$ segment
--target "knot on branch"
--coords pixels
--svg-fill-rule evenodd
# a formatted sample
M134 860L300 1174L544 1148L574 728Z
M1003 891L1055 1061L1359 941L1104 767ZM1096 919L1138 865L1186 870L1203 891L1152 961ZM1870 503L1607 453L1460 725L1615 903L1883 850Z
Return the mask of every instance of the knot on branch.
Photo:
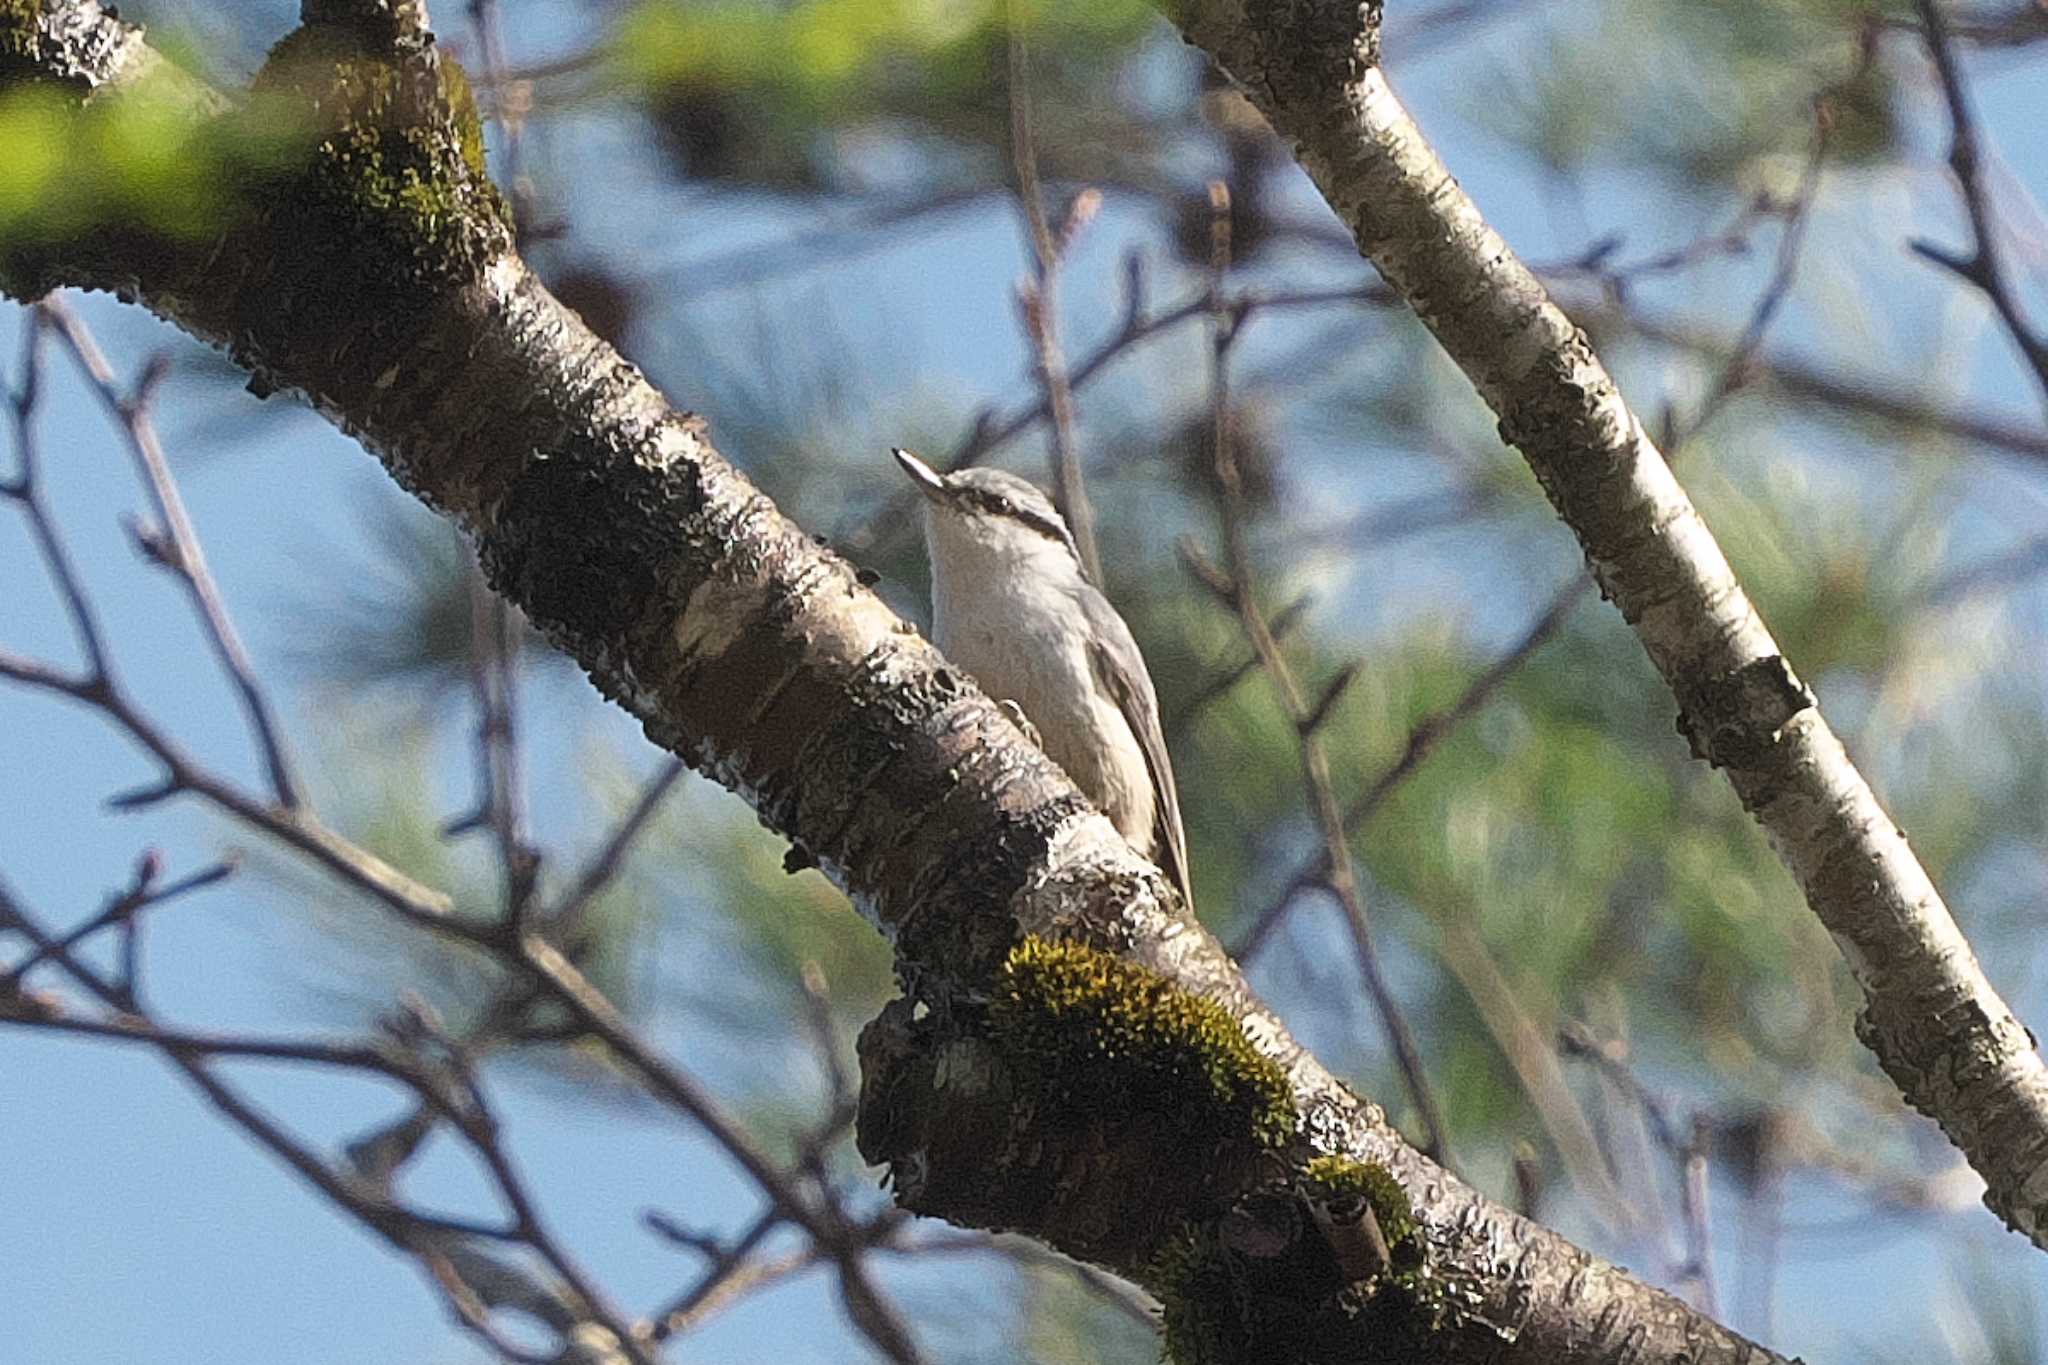
M1430 1338L1465 1320L1455 1286L1438 1275L1406 1193L1385 1166L1341 1156L1322 1156L1290 1178L1260 1186L1211 1224L1185 1226L1166 1243L1141 1278L1162 1302L1166 1353L1178 1365L1298 1365L1335 1360L1392 1363L1431 1358L1442 1351Z
M341 5L333 23L310 20L278 43L251 87L251 123L297 129L301 139L278 157L276 175L260 188L261 208L276 229L272 249L304 258L338 252L359 270L320 270L320 278L349 281L351 289L398 294L417 287L466 282L513 245L509 212L488 176L481 120L467 79L458 64L438 53L410 5Z
M1790 723L1801 712L1816 705L1816 699L1780 654L1754 659L1736 669L1699 680L1690 680L1678 690L1681 709L1675 728L1688 740L1692 754L1716 767L1735 770L1754 770L1767 766Z

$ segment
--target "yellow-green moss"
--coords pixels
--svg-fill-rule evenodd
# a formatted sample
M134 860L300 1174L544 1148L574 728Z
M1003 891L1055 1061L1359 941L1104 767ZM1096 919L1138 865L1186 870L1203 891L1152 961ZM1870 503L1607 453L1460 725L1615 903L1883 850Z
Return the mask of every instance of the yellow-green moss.
M470 278L511 244L509 213L487 174L481 122L468 81L455 62L426 48L394 52L372 51L347 30L307 25L279 41L252 87L253 106L262 118L290 120L305 128L309 147L295 173L272 186L279 220L312 233L305 249L347 250L396 287Z
M1240 1144L1273 1149L1288 1143L1297 1127L1285 1069L1254 1048L1225 1007L1181 988L1163 976L1083 943L1029 937L1011 949L999 973L989 1015L995 1043L1013 1072L1030 1085L1058 1088L1057 1101L1114 1123L1118 1114L1143 1114L1155 1121L1183 1125L1180 1135L1193 1151Z
M1406 1192L1385 1166L1338 1155L1324 1155L1311 1160L1303 1170L1302 1190L1311 1199L1332 1207L1361 1199L1372 1208L1385 1240L1399 1262L1403 1248L1414 1244L1420 1233Z
M1405 1192L1386 1166L1342 1156L1320 1156L1292 1175L1280 1175L1241 1196L1233 1208L1214 1220L1186 1224L1163 1240L1140 1278L1161 1302L1166 1357L1178 1365L1304 1365L1342 1359L1367 1363L1409 1361L1426 1356L1431 1337L1463 1319L1446 1283L1433 1272L1421 1230ZM1361 1274L1355 1241L1332 1233L1365 1218L1368 1208L1386 1244L1387 1260Z
M472 86L460 64L444 54L439 61L442 92L462 158L471 175L480 180L488 181L488 169L481 114L476 103Z

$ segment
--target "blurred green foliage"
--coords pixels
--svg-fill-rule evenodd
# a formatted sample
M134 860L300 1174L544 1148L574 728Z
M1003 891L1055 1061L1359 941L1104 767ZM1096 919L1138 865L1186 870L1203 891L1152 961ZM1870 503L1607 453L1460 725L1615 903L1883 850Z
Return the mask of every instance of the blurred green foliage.
M277 162L291 144L286 131L274 125L228 127L219 122L193 122L186 92L178 79L161 73L121 100L95 102L80 111L74 93L53 84L27 83L0 87L0 148L4 148L4 174L0 174L0 243L12 245L64 239L91 227L115 230L129 226L176 239L195 240L216 229L234 203L235 188L248 173Z
M1063 166L1074 136L1129 137L1109 96L1117 71L1157 27L1157 12L1139 0L814 0L785 6L642 0L619 25L612 54L615 76L647 97L648 109L679 172L692 178L785 191L851 190L871 179L870 152L927 138L915 152L927 181L979 184L1002 162L1007 138L1007 45L1013 21L1034 52L1046 127L1042 155Z
M1803 153L1813 138L1815 100L1828 106L1830 154L1843 162L1871 162L1898 153L1897 77L1889 63L1865 58L1873 27L1892 7L1877 0L1618 0L1568 16L1527 61L1495 82L1474 83L1471 113L1554 170L1574 173L1617 161L1659 174L1683 194L1712 193L1752 179L1759 162L1776 154Z

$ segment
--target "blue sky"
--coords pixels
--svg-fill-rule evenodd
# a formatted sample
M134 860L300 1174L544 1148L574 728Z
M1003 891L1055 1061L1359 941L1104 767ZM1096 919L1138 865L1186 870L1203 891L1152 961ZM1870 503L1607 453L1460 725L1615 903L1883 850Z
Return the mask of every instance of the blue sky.
M139 1050L0 1030L0 1198L15 1251L0 1289L0 1359L35 1365L307 1365L473 1361L478 1355L416 1274L215 1116L171 1070ZM305 610L366 556L364 508L401 497L361 449L284 399L261 403L198 371L182 370L162 396L165 434L218 579L257 660L274 673L311 630ZM243 838L185 804L113 816L103 800L151 774L150 764L95 716L15 688L0 688L0 873L33 911L58 924L89 916L147 846L161 849L173 873L197 866ZM133 554L120 522L143 503L115 432L53 349L42 425L49 497L95 595L118 661L155 718L211 763L253 784L259 771L231 698L175 588ZM697 1226L740 1227L756 1210L719 1158L676 1122L621 1111L598 1120L556 1087L505 1075L500 1100L522 1159L565 1233L627 1304L644 1309L691 1280L697 1265L642 1230L639 1212L658 1206ZM862 288L832 294L838 325L873 342L862 372L914 374L931 387L1013 401L1025 391L1009 289L1021 266L1014 223L999 215L953 221L842 266L730 299L730 315L801 308L841 270L858 270ZM290 900L247 879L165 909L148 926L151 1000L163 1016L195 1026L305 1032L334 1018L305 984L320 974ZM1397 80L1466 187L1525 256L1556 260L1584 247L1525 159L1473 128L1472 54L1396 69ZM1941 1284L1935 1243L1910 1227L1875 1226L1860 1255L1788 1272L1774 1348L1842 1362L1888 1334L1897 1284ZM1903 265L1896 309L1901 350L1935 342L1964 359L1947 383L1959 402L2039 418L2039 404L1979 308L1936 272ZM682 264L803 227L778 211L675 217L628 190L577 208L583 239L629 260ZM844 1360L829 1290L816 1279L756 1299L694 1338L682 1358L707 1362ZM0 520L0 646L40 658L75 658L63 619L18 518ZM398 1101L369 1084L276 1069L236 1073L309 1134L357 1134ZM598 741L648 763L628 722L579 714L572 728L539 713L539 811L575 820L576 754ZM1630 225L1632 255L1688 238L1698 226L1619 172L1585 184L1586 220ZM1983 64L1976 89L1986 126L2008 131L2048 125L2048 88L2014 64ZM77 302L124 373L181 339L141 311L99 297ZM1872 199L1850 183L1821 205L1814 279L1896 225L1863 226ZM587 114L553 131L555 158L617 168L635 155L632 130ZM283 687L284 722L308 765L345 765L310 691ZM1117 264L1117 204L1073 265L1072 297L1100 298ZM2001 174L2038 195L2048 183L2048 138L2007 136ZM2038 525L2041 489L2033 475L1987 464L1985 501L2023 505ZM1963 240L1932 163L1924 190L1906 207L1932 236ZM437 1157L415 1188L455 1204L476 1189L472 1172ZM2029 1254L1980 1211L1954 1216L1988 1258ZM18 373L22 309L0 302L0 364ZM1795 304L1777 344L1813 346L1815 316ZM919 1272L926 1301L982 1271ZM443 808L461 806L469 768L450 763ZM536 683L535 711L580 679ZM1488 61L1513 60L1513 32L1492 36ZM1069 329L1077 344L1110 319L1076 317ZM2037 1301L2048 1301L2048 1269L2029 1272ZM716 423L716 393L693 394ZM653 347L656 369L683 363Z

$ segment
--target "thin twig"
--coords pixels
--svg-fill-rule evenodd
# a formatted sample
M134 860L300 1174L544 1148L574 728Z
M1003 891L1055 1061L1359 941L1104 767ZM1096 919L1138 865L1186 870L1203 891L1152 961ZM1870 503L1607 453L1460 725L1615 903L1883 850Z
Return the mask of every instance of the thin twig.
M1342 823L1347 835L1356 833L1457 727L1484 708L1501 686L1544 644L1550 640L1592 584L1582 575L1560 590L1519 640L1474 679L1452 704L1424 718L1411 728L1401 754L1344 810ZM1323 850L1301 867L1231 948L1233 959L1247 964L1263 949L1298 895L1323 880L1327 850Z
M135 809L187 793L195 794L224 812L301 853L415 924L474 942L486 939L492 931L454 917L452 901L326 827L309 809L289 810L266 804L202 768L150 721L110 679L72 678L44 664L0 650L0 677L70 698L99 710L160 762L164 770L158 782L111 799L119 808Z
M1146 299L1135 293L1126 302L1125 316L1117 331L1097 345L1069 373L1069 382L1076 391L1094 379L1104 368L1139 343L1196 320L1210 317L1216 306L1212 290L1206 289L1158 314L1149 313ZM1395 297L1387 286L1375 284L1349 287L1271 291L1239 290L1227 297L1228 309L1242 320L1267 311L1354 305L1390 307ZM1006 415L989 414L977 422L949 459L950 469L979 463L996 450L1051 414L1046 400L1042 397Z
M1718 1301L1712 1263L1712 1232L1707 1201L1706 1152L1709 1127L1697 1117L1682 1132L1663 1099L1642 1082L1618 1051L1602 1044L1583 1023L1567 1020L1559 1030L1559 1042L1565 1056L1590 1062L1630 1100L1647 1121L1658 1145L1675 1165L1682 1221L1687 1233L1687 1261L1677 1268L1681 1276L1700 1285L1702 1312L1718 1316Z
M472 630L469 657L472 685L477 707L480 792L475 814L454 823L449 832L459 832L482 825L492 830L499 859L507 921L523 916L534 892L541 858L528 839L517 709L518 653L515 618L510 604L487 587L480 572L472 567L466 575L470 600Z
M1016 197L1026 228L1034 269L1033 279L1019 286L1020 311L1034 351L1035 368L1051 418L1053 497L1071 532L1084 569L1097 584L1103 582L1092 505L1088 496L1076 441L1074 399L1058 337L1057 298L1062 254L1078 230L1092 217L1101 197L1092 189L1077 197L1061 231L1055 235L1048 220L1038 177L1032 123L1028 48L1017 8L1013 3L1007 11L1007 48L1011 142Z
M100 914L57 939L55 947L67 952L87 938L112 926L131 925L140 911L221 881L234 872L238 860L231 858L215 862L169 883L157 884L158 863L152 852L141 860L129 887L111 898ZM0 974L0 991L11 981L18 981L47 959L47 954L38 948ZM129 999L133 998L133 969L122 972Z
M532 1249L565 1284L586 1317L604 1327L632 1359L651 1358L637 1333L591 1278L555 1238L500 1138L500 1123L462 1048L441 1031L437 1020L422 1010L414 1016L446 1056L466 1102L453 1116L457 1127L486 1166L513 1216L515 1232L519 1240Z
M708 1317L752 1291L776 1283L816 1263L817 1251L813 1246L770 1260L754 1255L766 1238L784 1221L773 1209L760 1215L742 1235L728 1246L707 1235L691 1233L659 1213L649 1212L645 1221L659 1234L704 1256L709 1264L701 1278L653 1315L645 1329L651 1340L660 1343L700 1325Z
M1467 914L1446 917L1439 940L1439 957L1459 983L1511 1069L1576 1189L1586 1198L1588 1211L1611 1230L1625 1231L1639 1241L1648 1241L1646 1219L1617 1187L1589 1119L1567 1083L1552 1040L1544 1026L1531 1015Z
M1069 1258L1028 1238L964 1229L935 1229L916 1237L903 1236L882 1245L891 1252L918 1255L943 1254L959 1255L996 1254L1023 1268L1047 1270L1071 1277L1078 1285L1138 1325L1157 1333L1160 1325L1160 1309L1154 1298L1132 1282Z
M1918 238L1909 244L1914 251L1972 284L1986 296L2048 398L2048 336L2035 329L2027 319L2002 262L2003 251L1983 172L1985 156L1947 20L1938 0L1914 0L1923 24L1924 36L1950 116L1952 133L1947 162L1955 175L1971 229L1972 246L1966 255Z
M1897 380L1875 375L1823 370L1789 355L1754 356L1746 367L1752 387L1759 381L1791 398L1809 401L1845 415L1891 424L1913 433L1934 433L2002 452L2036 464L2048 461L2048 432L1973 411L1944 409L1915 398ZM1619 310L1598 314L1575 309L1589 327L1620 326L1647 341L1712 358L1727 358L1734 344L1726 338L1679 321Z
M47 1006L31 1010L0 1008L0 1021L140 1043L153 1047L191 1081L219 1111L332 1201L399 1250L409 1253L437 1280L467 1326L495 1349L508 1344L491 1321L489 1307L516 1293L520 1308L553 1307L558 1329L592 1321L615 1336L622 1356L636 1365L657 1365L656 1359L619 1316L589 1292L589 1282L532 1213L532 1201L498 1141L497 1128L472 1081L466 1075L459 1095L418 1055L382 1046L200 1034L167 1029L130 1009L131 995L84 963L34 920L4 886L0 888L10 927L25 935L40 959L52 963L114 1012L100 1019L80 1018ZM210 1062L217 1057L265 1058L355 1069L391 1077L455 1123L489 1168L516 1221L511 1230L413 1210L362 1177L338 1168L263 1113L216 1073ZM519 1242L541 1257L562 1279L573 1299L569 1304L528 1276L465 1245L469 1239ZM495 1290L455 1265L489 1265L506 1284Z
M103 403L122 430L158 513L166 540L143 542L157 551L157 560L187 588L213 649L239 695L262 754L276 802L287 811L299 809L302 799L282 737L244 648L223 604L149 414L150 399L164 372L160 364L149 367L132 395L123 395L111 367L92 336L61 297L51 296L37 306L56 326Z
M588 908L618 873L634 842L638 839L669 792L688 769L679 758L668 756L644 785L632 806L565 892L544 917L551 935L558 943L573 940Z
M855 1319L878 1349L900 1365L920 1359L908 1331L874 1286L861 1260L861 1246L835 1208L814 1206L768 1158L753 1140L696 1081L655 1053L634 1032L617 1009L558 949L537 934L527 933L519 941L520 960L586 1028L638 1074L651 1091L699 1124L770 1197L783 1217L803 1228L837 1264L842 1292Z
M1342 907L1362 978L1424 1130L1422 1149L1441 1164L1449 1162L1448 1135L1415 1040L1380 964L1320 732L1335 695L1312 705L1294 674L1260 605L1247 532L1248 513L1231 428L1229 361L1241 321L1227 306L1222 286L1230 263L1230 203L1226 186L1218 180L1210 186L1212 213L1211 405L1215 482L1224 561L1221 573L1204 573L1203 578L1226 589L1224 595L1294 724L1304 784L1323 840L1326 868L1324 883Z
M884 1358L905 1365L922 1360L906 1327L862 1264L868 1240L827 1191L812 1200L698 1086L641 1040L609 1001L535 923L470 920L456 915L450 898L415 881L324 826L310 808L292 808L253 796L198 764L137 707L112 677L93 611L40 501L32 440L24 448L16 477L1 487L48 535L50 571L63 589L94 669L77 677L44 663L0 650L0 677L81 702L98 711L154 757L163 770L149 786L113 798L116 806L133 809L189 793L308 857L408 922L484 950L526 977L536 991L562 1005L580 1030L597 1038L641 1077L655 1096L696 1121L768 1193L780 1215L805 1230L838 1274L842 1298L856 1327ZM165 1051L217 1107L337 1203L423 1260L474 1332L495 1343L496 1336L472 1284L454 1296L465 1254L430 1217L410 1215L300 1145L219 1079L192 1052ZM121 1007L123 989L80 964L49 935L31 934L31 951L61 965L109 1003ZM32 432L33 360L16 403L17 433ZM625 1336L620 1347L635 1362L649 1359L635 1340ZM16 908L0 896L0 920L15 928Z
M38 551L65 605L66 612L86 658L85 686L103 683L110 677L110 666L101 631L76 566L57 531L41 495L39 449L34 417L41 390L41 350L47 321L40 308L28 310L23 329L21 378L12 395L11 408L16 461L15 475L0 485L0 493L20 506L29 523Z
M2009 588L2048 571L2048 535L2036 535L2006 550L1967 566L1952 570L1930 584L1920 595L1919 606L1930 609L1950 606L1960 600L1988 591Z
M1241 682L1259 669L1261 661L1256 652L1249 652L1234 665L1221 671L1188 698L1166 723L1165 728L1169 741L1180 737L1208 706L1228 695ZM1300 622L1313 600L1313 594L1304 591L1271 618L1270 628L1276 642L1284 642Z
M1771 325L1794 286L1812 208L1817 198L1830 140L1831 118L1824 94L1815 101L1814 126L1807 157L1792 202L1784 211L1784 221L1771 274L1700 412L1693 417L1692 431L1703 429L1715 411L1743 383ZM1675 453L1682 442L1667 443L1667 448Z
M328 830L309 809L266 803L202 769L135 706L117 680L94 608L42 499L33 413L39 386L39 343L43 327L59 327L93 380L115 401L110 368L81 322L60 305L46 299L26 330L23 378L13 402L17 457L16 477L0 485L0 492L22 508L88 660L86 672L77 675L0 650L0 676L95 708L157 759L164 771L154 785L113 798L119 808L132 809L189 792L306 855L414 922L457 933L449 898L418 883L368 852Z

